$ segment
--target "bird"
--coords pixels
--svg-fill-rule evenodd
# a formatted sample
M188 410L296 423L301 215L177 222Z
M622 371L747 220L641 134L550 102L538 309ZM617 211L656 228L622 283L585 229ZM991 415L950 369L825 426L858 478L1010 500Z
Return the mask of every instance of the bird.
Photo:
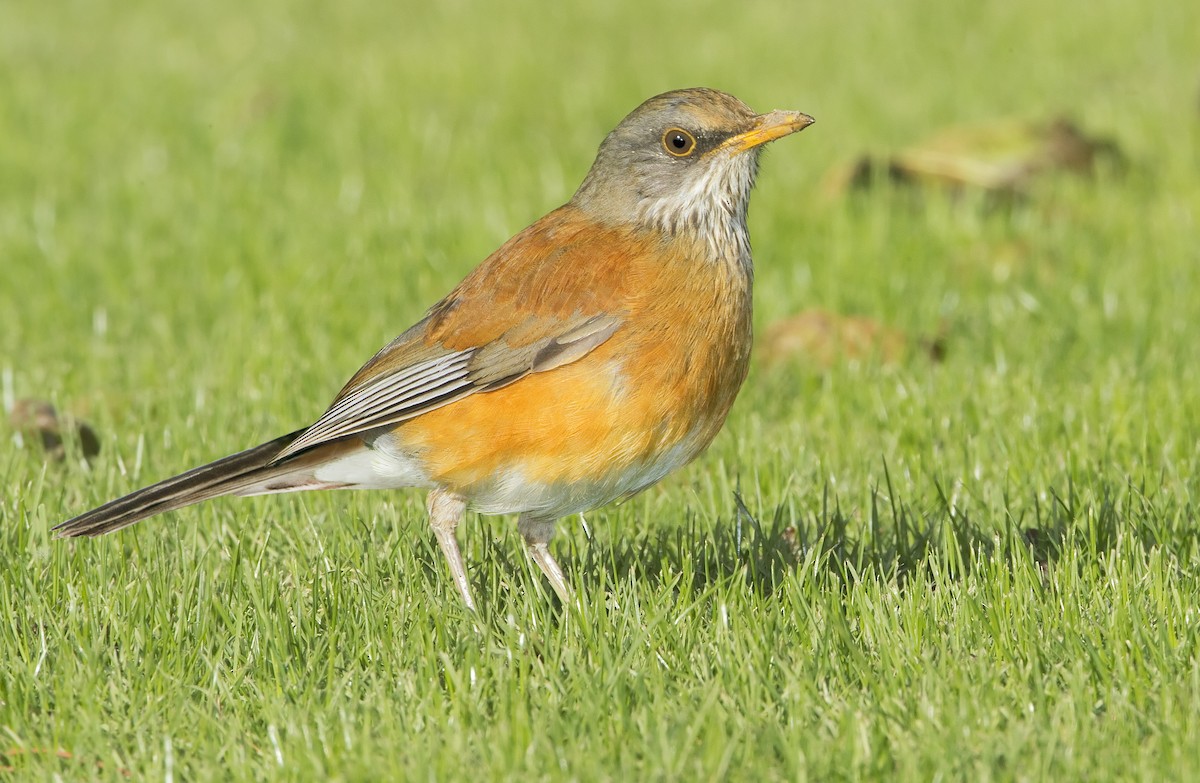
M573 594L549 547L558 520L633 496L699 456L720 430L748 371L751 346L753 265L746 215L763 145L808 127L814 118L792 110L758 114L731 94L703 87L669 91L642 102L603 139L591 168L570 200L510 238L404 332L381 349L352 376L313 425L148 486L55 526L56 537L96 536L122 529L142 519L222 496L246 496L324 489L425 489L429 522L460 598L472 612L477 607L455 533L469 509L484 515L514 515L529 556L565 605Z

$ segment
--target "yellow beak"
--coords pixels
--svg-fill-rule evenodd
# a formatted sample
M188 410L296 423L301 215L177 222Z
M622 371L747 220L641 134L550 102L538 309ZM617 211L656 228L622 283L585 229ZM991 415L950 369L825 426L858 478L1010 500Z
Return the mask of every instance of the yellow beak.
M717 149L730 149L736 152L742 152L802 130L816 121L811 116L798 112L777 110L756 117L754 125L748 130L732 137L723 142Z

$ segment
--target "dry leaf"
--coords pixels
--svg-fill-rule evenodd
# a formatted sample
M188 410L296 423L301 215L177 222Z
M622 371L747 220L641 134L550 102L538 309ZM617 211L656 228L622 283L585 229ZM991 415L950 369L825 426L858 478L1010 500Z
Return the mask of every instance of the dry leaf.
M841 195L851 190L869 186L881 178L905 184L938 186L955 190L970 188L996 193L1016 193L1025 190L1035 179L1049 172L1064 171L1086 175L1093 173L1099 161L1107 160L1119 167L1124 159L1117 145L1112 140L1086 135L1072 120L1060 118L1047 123L1034 123L1006 120L981 125L947 129L888 158L879 158L867 155L832 169L825 177L824 190L828 195Z
M818 309L813 309L779 321L768 327L759 346L760 355L768 362L774 363L797 359L803 359L823 367L830 367L839 362L874 358L884 363L893 363L901 360L915 348L920 349L936 361L944 357L944 341L940 336L932 340L915 340L900 330L886 327L871 319L859 316L845 316Z
M69 417L60 418L54 406L49 401L33 399L21 399L16 401L10 415L10 424L22 435L40 443L47 457L56 460L63 460L66 455L64 437L76 439L84 459L90 459L100 452L100 441L93 428L86 422Z

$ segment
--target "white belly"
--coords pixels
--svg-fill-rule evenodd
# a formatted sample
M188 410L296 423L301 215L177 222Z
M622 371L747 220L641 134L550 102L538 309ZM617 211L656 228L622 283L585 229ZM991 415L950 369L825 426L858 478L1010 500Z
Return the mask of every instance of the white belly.
M469 507L482 514L491 515L528 513L537 518L550 520L590 510L638 492L654 484L695 457L704 448L694 437L686 438L649 461L614 471L604 478L584 481L546 483L528 479L518 460L470 488L464 495ZM417 456L399 449L389 436L376 439L372 448L359 450L317 468L313 474L319 482L348 489L436 488Z
M615 471L602 480L547 483L528 480L520 466L516 465L497 472L494 477L475 487L467 499L472 508L484 515L527 513L537 518L551 520L590 510L646 489L695 457L699 450L688 438L657 456L654 460Z
M432 488L433 484L419 462L414 456L396 448L390 437L382 437L375 440L371 448L360 449L319 467L313 473L318 480L350 489L377 489Z

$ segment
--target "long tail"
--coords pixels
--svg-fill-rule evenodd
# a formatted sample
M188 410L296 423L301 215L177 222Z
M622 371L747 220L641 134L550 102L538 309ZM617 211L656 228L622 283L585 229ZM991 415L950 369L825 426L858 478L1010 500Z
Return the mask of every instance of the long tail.
M311 452L303 452L278 463L272 462L277 455L304 431L300 430L263 444L199 467L139 490L57 525L54 529L59 537L98 536L129 526L145 518L221 496L232 495L248 495L311 489L333 488L337 485L316 481L312 467L322 459ZM321 446L312 451L321 452Z

